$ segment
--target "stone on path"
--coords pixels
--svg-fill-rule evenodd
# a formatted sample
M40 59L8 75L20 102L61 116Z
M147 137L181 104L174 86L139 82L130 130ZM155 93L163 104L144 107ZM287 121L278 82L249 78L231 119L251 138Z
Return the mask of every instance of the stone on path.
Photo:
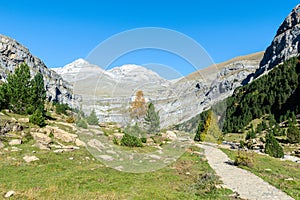
M227 187L233 191L238 193L242 199L256 200L260 199L267 200L292 200L293 198L287 195L287 194L276 188L250 172L237 167L227 163L231 161L226 154L216 147L208 145L202 144L194 144L197 146L204 149L204 152L210 166L214 169L216 173Z

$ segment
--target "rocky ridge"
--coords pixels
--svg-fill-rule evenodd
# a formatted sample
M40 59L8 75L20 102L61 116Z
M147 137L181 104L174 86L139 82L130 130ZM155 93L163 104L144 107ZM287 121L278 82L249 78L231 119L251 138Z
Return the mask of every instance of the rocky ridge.
M280 26L271 44L267 49L261 62L259 70L256 72L255 76L258 76L263 73L273 68L277 65L287 60L292 57L299 56L300 48L300 42L299 44L300 38L300 4L298 4L286 18Z
M47 95L47 100L55 102L65 103L73 107L76 107L76 101L73 101L77 98L72 92L72 87L69 83L62 79L62 77L55 72L47 68L45 64L38 58L32 55L28 49L16 41L6 36L0 34L0 81L5 82L8 75L14 71L21 63L25 63L29 66L31 71L31 75L34 76L37 72L41 72L44 78Z

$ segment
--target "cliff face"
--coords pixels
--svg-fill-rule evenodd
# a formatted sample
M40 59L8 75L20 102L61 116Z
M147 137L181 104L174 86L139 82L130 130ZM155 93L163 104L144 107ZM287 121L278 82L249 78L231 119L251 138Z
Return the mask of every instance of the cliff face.
M299 44L300 38L300 5L299 3L286 18L277 31L277 33L270 46L268 47L260 64L260 68L256 75L260 75L266 71L271 69L277 65L292 57L298 56L300 51L300 42Z
M8 75L14 71L19 64L26 63L30 68L33 77L37 72L41 72L44 78L45 86L47 93L47 100L55 102L66 103L72 107L76 107L77 103L76 102L76 98L72 93L72 86L67 82L62 79L60 75L53 71L47 68L43 62L38 58L32 55L27 48L20 44L16 41L4 35L0 35L0 81L5 82Z

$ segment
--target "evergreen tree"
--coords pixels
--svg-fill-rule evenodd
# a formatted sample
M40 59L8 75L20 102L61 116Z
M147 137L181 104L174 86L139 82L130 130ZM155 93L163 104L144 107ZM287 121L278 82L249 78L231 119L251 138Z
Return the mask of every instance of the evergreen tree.
M291 125L287 130L287 137L289 142L292 143L299 143L300 141L300 131L295 125Z
M41 127L45 126L46 124L45 122L45 118L42 111L40 109L36 109L34 113L29 118L29 122L37 125Z
M4 84L0 85L0 110L7 108L8 108L9 98L7 91L7 85L6 83L2 83Z
M46 99L46 91L44 86L44 82L42 74L39 72L38 72L31 81L31 85L30 102L30 106L28 110L28 114L30 114L36 110L39 109L44 115L44 102Z
M160 118L159 113L155 111L155 108L153 103L149 103L148 106L147 112L145 118L144 117L147 130L148 133L158 133L160 130Z
M266 139L265 152L266 153L273 157L278 158L282 158L284 155L282 147L280 145L272 133L270 133L266 135Z
M87 123L90 125L98 125L99 120L98 119L96 115L95 110L93 109L89 116L87 118Z
M7 79L7 94L9 97L9 109L16 113L21 114L26 114L28 109L30 105L30 100L31 88L30 79L31 77L29 68L27 64L23 63L17 68L15 70L14 74L10 74Z

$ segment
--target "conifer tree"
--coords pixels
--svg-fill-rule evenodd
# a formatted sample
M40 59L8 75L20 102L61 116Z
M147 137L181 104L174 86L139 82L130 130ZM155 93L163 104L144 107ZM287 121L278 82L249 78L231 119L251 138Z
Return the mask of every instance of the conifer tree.
M10 74L7 79L7 94L9 97L9 109L16 113L21 114L26 114L28 108L30 104L30 98L29 98L31 93L30 88L31 90L30 83L30 72L29 68L27 64L23 63L17 68L15 70L14 74Z
M87 118L87 123L90 125L97 125L99 121L98 120L97 116L94 109L93 109L89 116Z
M145 119L145 123L147 128L147 132L150 133L158 133L160 129L160 117L158 113L158 112L155 111L155 108L153 103L149 103L146 115L144 119Z
M266 138L265 153L266 153L273 157L278 158L282 158L284 156L283 149L278 142L272 133L268 133L266 136Z
M30 102L30 106L28 110L28 114L32 114L34 111L38 109L44 114L44 102L46 98L46 91L44 86L44 82L42 74L39 72L38 72L31 81L31 85Z

